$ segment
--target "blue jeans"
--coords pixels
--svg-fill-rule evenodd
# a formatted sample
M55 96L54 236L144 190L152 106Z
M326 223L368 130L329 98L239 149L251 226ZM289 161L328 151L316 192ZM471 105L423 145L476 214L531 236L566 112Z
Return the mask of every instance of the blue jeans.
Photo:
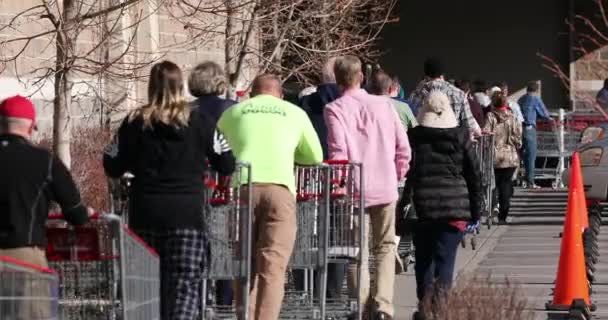
M422 302L426 295L433 292L433 288L448 289L452 286L457 250L463 236L463 232L452 226L444 222L421 222L416 227L413 239L415 248L415 255L416 261L415 268L415 272L417 288L417 298Z
M532 185L535 184L535 165L537 154L537 133L534 127L525 126L523 132L523 137L524 165L526 172L526 177L528 184Z

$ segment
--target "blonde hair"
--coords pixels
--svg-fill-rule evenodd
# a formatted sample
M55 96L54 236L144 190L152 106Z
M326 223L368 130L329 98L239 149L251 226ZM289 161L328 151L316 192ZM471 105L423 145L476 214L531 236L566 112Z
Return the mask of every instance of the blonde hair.
M334 71L337 84L343 87L350 87L354 85L359 81L362 74L362 64L359 58L350 55L337 58L334 64Z
M164 61L154 65L151 70L148 91L148 104L134 111L130 117L130 121L141 117L143 120L144 127L152 127L155 122L159 122L168 125L179 127L187 126L189 121L190 113L190 108L184 96L184 90L182 73L179 67L171 61Z

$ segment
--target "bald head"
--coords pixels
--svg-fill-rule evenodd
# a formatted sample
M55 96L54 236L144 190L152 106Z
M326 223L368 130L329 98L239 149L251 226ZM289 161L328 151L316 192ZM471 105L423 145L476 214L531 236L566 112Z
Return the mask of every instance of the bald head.
M269 74L265 74L257 77L253 80L251 95L255 97L255 96L260 95L270 95L274 96L278 98L283 98L282 87L280 79L275 75Z
M25 119L19 118L6 117L0 116L0 133L5 133L17 135L22 136L26 138L30 138L33 130L34 129L34 125L33 121Z

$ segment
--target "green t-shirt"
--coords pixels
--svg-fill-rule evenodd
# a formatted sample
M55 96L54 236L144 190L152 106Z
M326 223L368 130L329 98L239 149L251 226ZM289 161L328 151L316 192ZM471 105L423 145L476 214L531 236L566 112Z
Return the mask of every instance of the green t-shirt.
M260 95L231 107L223 113L218 123L218 127L228 141L237 160L250 163L251 165L253 183L270 183L284 185L295 195L294 163L305 165L321 163L323 159L322 149L317 135L306 113L298 107L290 103L270 95Z
M418 126L418 123L415 116L413 114L410 107L407 103L392 99L397 111L399 118L407 132L407 130Z

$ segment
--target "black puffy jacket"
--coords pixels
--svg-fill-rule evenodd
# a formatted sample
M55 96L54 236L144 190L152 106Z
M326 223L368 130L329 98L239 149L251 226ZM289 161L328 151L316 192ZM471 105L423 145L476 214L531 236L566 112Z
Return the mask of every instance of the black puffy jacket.
M412 166L408 174L403 199L407 199L409 194L413 195L413 202L419 220L477 220L480 216L482 205L481 175L479 161L473 144L470 139L469 129L463 128L439 129L420 126L408 131L412 145ZM400 205L408 204L404 201Z

